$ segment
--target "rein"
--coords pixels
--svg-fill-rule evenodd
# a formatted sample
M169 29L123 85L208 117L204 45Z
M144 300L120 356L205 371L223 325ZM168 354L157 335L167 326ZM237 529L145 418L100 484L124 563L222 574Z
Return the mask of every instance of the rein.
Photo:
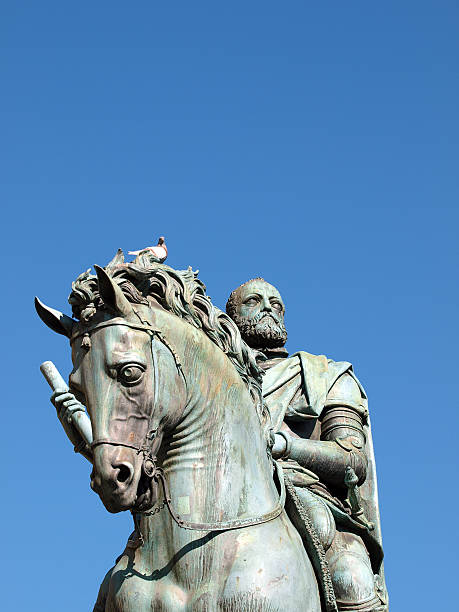
M171 503L172 502L163 470L155 466L155 471L153 475L154 482L160 482L162 486L164 495L164 503L167 507L172 518L176 522L179 527L190 530L209 531L221 531L232 530L256 525L268 522L280 516L284 508L286 495L284 478L282 468L275 460L274 463L281 490L279 499L274 509L264 514L253 517L238 519L230 519L226 521L206 522L194 522L188 521L179 516L174 510ZM145 516L157 514L157 510L155 507L152 511L134 513Z
M92 442L91 450L100 445L120 446L135 450L139 454L143 454L142 470L147 478L154 480L157 484L161 483L164 496L164 500L161 506L145 512L131 510L142 544L143 538L138 521L139 517L153 515L166 505L171 517L180 528L203 531L222 531L238 529L257 525L271 521L279 517L284 508L286 495L284 478L282 468L277 462L273 461L280 487L279 499L276 505L271 511L254 517L230 519L226 521L206 522L192 522L184 519L176 513L173 507L168 485L163 469L157 466L157 457L153 456L151 446L157 434L157 429L151 429L151 415L148 429L142 445L138 446L110 439L97 439ZM70 342L72 343L79 337L83 337L83 346L89 347L84 342L89 336L91 332L110 326L121 325L148 333L152 340L156 336L171 353L177 368L186 386L186 381L181 364L175 350L164 337L160 330L156 329L147 321L142 320L137 310L133 309L141 324L134 324L122 319L105 321L88 328L84 331L72 335ZM157 406L158 394L158 364L152 341L150 344L152 355L154 379L154 406Z

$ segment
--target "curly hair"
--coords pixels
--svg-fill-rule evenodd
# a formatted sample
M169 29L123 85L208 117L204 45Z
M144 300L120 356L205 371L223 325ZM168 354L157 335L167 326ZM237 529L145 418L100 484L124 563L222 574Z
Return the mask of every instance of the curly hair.
M104 269L120 287L130 303L150 305L147 297L154 297L164 309L174 314L205 333L228 357L247 386L259 410L260 417L266 416L266 408L262 399L262 371L258 366L251 350L243 340L235 323L230 317L212 304L203 282L197 278L198 272L193 271L190 266L187 270L176 270L164 264L153 262L148 266L140 266L135 263L124 263L124 254L119 250L114 259ZM72 291L68 299L75 318L87 323L97 311L105 308L99 292L97 277L88 270L78 276L72 284Z

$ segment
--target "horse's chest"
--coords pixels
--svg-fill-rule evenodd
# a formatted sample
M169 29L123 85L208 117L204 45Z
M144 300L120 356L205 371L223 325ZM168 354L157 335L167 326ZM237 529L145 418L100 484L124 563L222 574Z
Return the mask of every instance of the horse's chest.
M238 546L233 534L210 534L199 538L195 532L182 532L193 535L179 546L174 546L174 551L166 552L167 548L157 544L148 549L137 549L134 559L129 560L127 556L122 557L112 573L109 598L107 604L107 612L144 612L152 610L163 612L184 612L190 609L191 601L195 605L199 601L203 610L215 610L215 599L222 592L238 558ZM211 599L214 607L208 607Z
M132 575L128 579L124 579L122 584L118 584L115 577L114 584L107 601L106 608L106 612L186 612L190 595L171 580L165 579L158 581L152 581L147 578L143 578L139 576Z

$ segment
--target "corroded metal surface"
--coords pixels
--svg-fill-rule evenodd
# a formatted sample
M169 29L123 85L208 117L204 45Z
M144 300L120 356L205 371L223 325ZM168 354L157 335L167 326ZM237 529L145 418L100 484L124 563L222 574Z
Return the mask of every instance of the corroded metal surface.
M290 480L291 501L287 506L290 517L302 536L309 554L313 559L318 553L311 532L311 524L323 547L339 610L388 610L388 602L384 579L383 558L377 495L377 484L367 397L349 362L335 362L325 357L300 352L289 357L284 347L287 335L284 323L285 306L278 290L260 278L246 282L231 293L227 306L227 312L237 324L245 341L256 351L258 364L266 371L263 384L263 396L270 409L275 435L274 456L278 458Z
M94 610L100 612L193 611L264 612L302 610L310 612L387 611L375 466L366 393L348 362L337 362L301 351L289 357L285 348L284 304L278 290L261 279L249 281L231 293L226 314L214 307L193 270L177 271L163 264L157 256L139 257L127 264L120 250L105 269L96 267L97 276L85 271L71 286L72 319L36 301L37 313L52 330L70 338L73 366L68 387L49 361L41 368L53 391L52 400L71 444L92 463L91 485L109 512L131 511L135 525L125 549L103 580Z
M279 503L279 489L273 476L269 415L261 399L261 372L233 322L210 303L203 286L191 271L178 272L158 263L146 268L120 262L119 258L105 270L97 269L97 277L84 273L74 284L70 299L76 319L70 325L68 319L42 305L37 308L41 317L52 329L71 338L73 367L69 382L70 391L87 407L94 437L91 446L93 465L91 484L109 512L133 511L136 527L122 555L101 586L95 609L108 611L185 610L227 611L323 610L314 569L296 530L283 510L259 525L255 519L269 514ZM251 525L223 531L185 529L173 519L156 476L159 468L164 475L172 506L181 518L191 523L224 523L250 519ZM68 401L53 397L60 414Z

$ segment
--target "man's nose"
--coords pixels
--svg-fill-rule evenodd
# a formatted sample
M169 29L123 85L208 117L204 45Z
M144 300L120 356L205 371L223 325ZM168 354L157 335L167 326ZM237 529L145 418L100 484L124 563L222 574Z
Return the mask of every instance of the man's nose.
M263 298L262 303L262 310L265 311L272 311L272 306L268 298Z

